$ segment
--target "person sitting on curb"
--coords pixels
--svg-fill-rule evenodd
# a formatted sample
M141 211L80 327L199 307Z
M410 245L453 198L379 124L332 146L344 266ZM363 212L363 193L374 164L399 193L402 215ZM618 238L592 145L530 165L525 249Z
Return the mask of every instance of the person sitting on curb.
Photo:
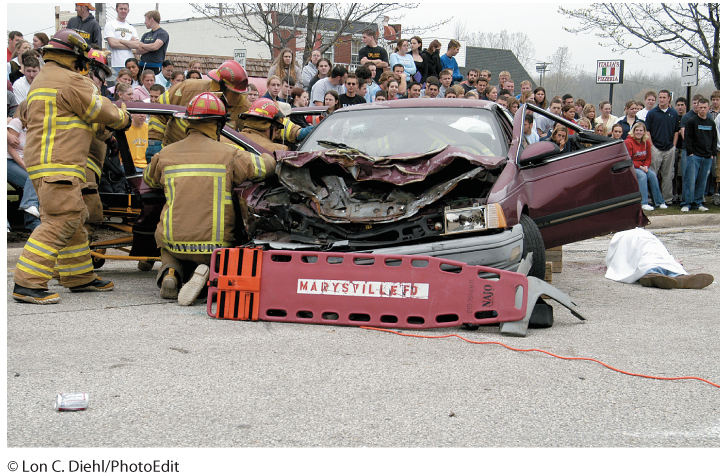
M657 237L650 232L641 228L636 228L631 230L623 231L615 234L610 243L606 258L607 271L605 277L612 280L627 283L634 283L638 281L642 286L666 289L700 289L706 287L712 283L714 279L711 274L688 274L680 263L676 261Z

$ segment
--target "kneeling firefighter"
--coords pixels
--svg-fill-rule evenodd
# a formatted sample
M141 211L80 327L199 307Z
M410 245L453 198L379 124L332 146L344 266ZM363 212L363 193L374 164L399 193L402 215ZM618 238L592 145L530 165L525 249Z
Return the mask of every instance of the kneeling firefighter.
M164 189L166 200L155 234L156 243L161 250L161 268L156 278L162 299L177 299L180 305L191 305L204 287L209 276L209 262L214 249L233 246L235 221L233 188L246 180L261 181L275 172L275 160L268 153L258 156L219 141L220 133L228 118L225 106L217 95L207 92L195 96L189 103L186 112L174 115L187 123L186 138L168 145L154 156L144 172L144 180L149 186Z
M286 116L290 114L290 105L265 98L261 98L253 102L248 112L239 114L242 124L241 133L263 147L270 151L290 149L284 142L293 143L301 141L310 133L314 126L302 128L289 120Z

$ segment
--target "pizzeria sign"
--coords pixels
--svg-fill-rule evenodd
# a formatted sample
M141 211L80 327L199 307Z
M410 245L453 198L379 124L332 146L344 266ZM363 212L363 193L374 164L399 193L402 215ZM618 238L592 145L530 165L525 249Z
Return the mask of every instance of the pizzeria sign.
M622 84L624 77L624 60L597 60L596 84Z

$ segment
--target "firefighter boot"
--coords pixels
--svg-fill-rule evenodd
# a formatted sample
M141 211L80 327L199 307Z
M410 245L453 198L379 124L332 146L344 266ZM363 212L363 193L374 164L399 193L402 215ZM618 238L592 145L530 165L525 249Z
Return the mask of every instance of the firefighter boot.
M209 277L209 267L203 264L199 264L190 280L182 287L178 297L178 303L183 306L189 306L196 300L205 286Z
M177 299L179 291L179 281L177 277L173 268L168 268L167 273L163 278L161 283L160 290L160 296L164 299Z
M60 300L60 296L58 293L54 293L41 289L34 289L28 288L15 284L13 291L13 298L17 301L39 304L49 304L58 303Z
M96 291L103 292L110 291L114 289L114 284L109 280L102 280L98 278L83 285L76 286L69 288L71 292L75 292Z

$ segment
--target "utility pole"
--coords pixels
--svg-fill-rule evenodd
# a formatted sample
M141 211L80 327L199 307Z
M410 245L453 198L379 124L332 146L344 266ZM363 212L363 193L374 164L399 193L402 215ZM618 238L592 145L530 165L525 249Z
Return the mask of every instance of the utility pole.
M544 62L540 62L536 64L536 71L540 74L539 81L539 86L542 86L542 82L544 74L544 73L549 71L551 70L547 67L552 63Z

